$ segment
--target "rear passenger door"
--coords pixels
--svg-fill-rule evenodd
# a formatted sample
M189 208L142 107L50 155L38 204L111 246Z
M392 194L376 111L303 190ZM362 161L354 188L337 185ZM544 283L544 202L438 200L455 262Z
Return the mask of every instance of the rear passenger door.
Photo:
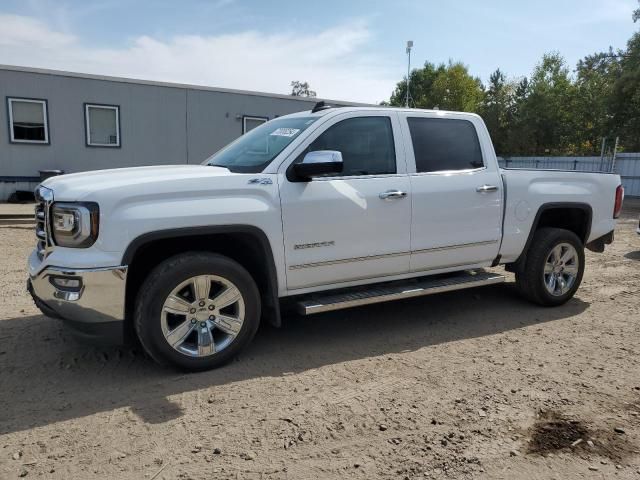
M477 136L478 129L486 130L483 123L475 117L457 117L450 114L444 115L417 113L400 113L407 154L407 159L412 195L411 251L410 270L414 272L482 266L489 266L498 254L501 235L502 201L502 184L497 165L485 161L494 153L488 135ZM484 145L480 138L486 139Z

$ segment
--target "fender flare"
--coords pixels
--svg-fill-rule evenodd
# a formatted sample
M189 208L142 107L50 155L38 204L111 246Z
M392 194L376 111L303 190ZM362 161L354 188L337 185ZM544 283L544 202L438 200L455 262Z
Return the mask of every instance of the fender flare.
M580 209L587 215L587 226L584 238L580 239L586 244L590 234L593 214L592 208L589 204L580 202L550 202L541 205L536 213L525 244L521 254L514 263L517 264L526 258L526 253L530 246L541 217L543 213L549 210L566 208L571 209Z
M260 228L249 225L236 224L238 225L222 225L189 227L161 230L142 234L131 241L123 253L121 265L130 265L139 249L146 244L159 240L187 237L238 233L250 235L256 239L262 250L261 255L265 260L268 278L266 295L270 301L268 306L272 311L269 320L271 324L277 327L281 325L280 305L278 294L278 278L272 248L267 236Z

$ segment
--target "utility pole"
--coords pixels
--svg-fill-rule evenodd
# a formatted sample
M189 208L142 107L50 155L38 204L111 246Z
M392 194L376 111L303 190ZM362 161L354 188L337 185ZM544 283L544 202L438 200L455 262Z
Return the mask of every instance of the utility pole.
M410 77L411 55L411 50L413 46L413 42L414 41L411 40L407 41L406 52L408 56L407 78L406 85L406 96L405 107L408 108L409 106L409 95Z

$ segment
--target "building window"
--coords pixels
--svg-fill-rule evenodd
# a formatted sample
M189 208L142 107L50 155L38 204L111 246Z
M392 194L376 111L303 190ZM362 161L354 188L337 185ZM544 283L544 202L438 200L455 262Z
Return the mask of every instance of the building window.
M119 106L109 105L85 104L85 116L86 142L87 146L98 147L120 147L120 134L119 111Z
M43 144L49 144L47 101L38 99L12 98L7 98L7 102L9 119L10 141L14 143Z
M266 123L269 119L268 117L248 116L242 116L242 128L243 126L242 133L244 134L259 126L264 123Z

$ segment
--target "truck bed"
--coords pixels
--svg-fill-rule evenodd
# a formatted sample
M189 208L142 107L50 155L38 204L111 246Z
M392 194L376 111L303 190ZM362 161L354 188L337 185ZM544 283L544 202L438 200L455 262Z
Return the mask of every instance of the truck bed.
M613 215L616 188L621 184L620 176L616 174L574 171L512 168L514 169L500 169L505 191L503 225L503 237L500 251L501 263L508 263L516 260L524 249L536 217L544 206L566 206L581 209L590 217L590 228L586 233L585 244L614 230L615 222Z

